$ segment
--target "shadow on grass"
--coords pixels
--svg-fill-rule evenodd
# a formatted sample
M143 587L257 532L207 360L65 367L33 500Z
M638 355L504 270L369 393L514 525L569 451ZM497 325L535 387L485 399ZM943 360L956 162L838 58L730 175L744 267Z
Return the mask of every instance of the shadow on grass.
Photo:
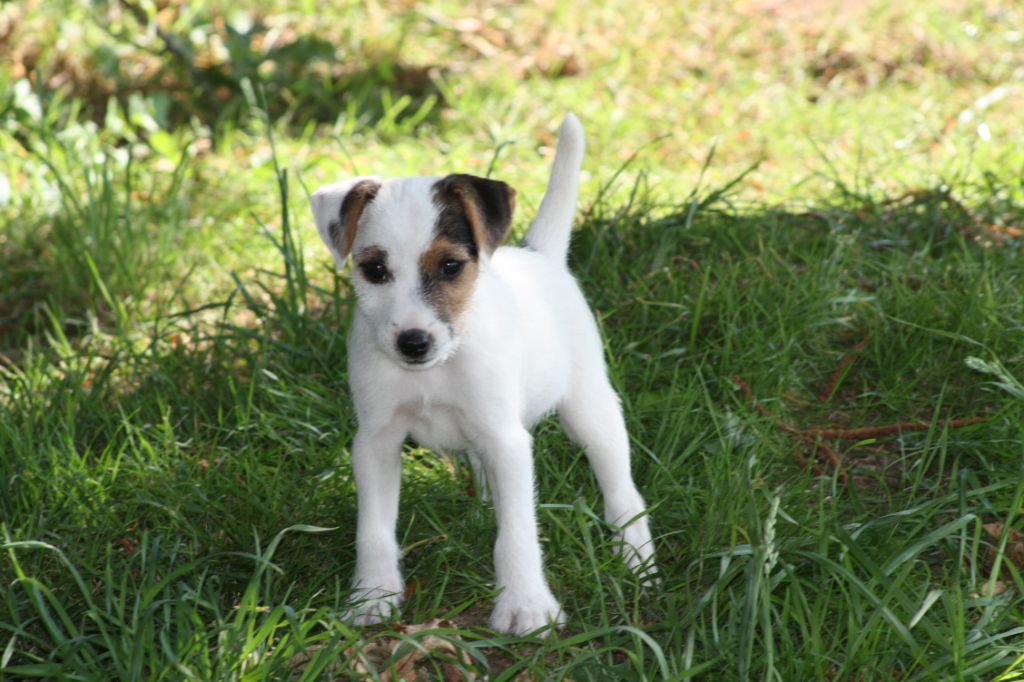
M942 499L934 521L947 535L894 541L886 525L838 545L866 563L838 569L829 537L815 539L785 525L780 532L784 571L774 579L797 602L812 585L841 585L811 608L833 612L849 589L900 611L882 659L840 653L846 635L822 647L841 673L934 671L896 625L909 621L918 605L891 599L890 579L864 559L868 538L896 558L909 548L936 567L948 563L967 516L949 521L948 499L969 468L973 489L1003 491L1007 441L1019 441L1022 405L997 390L978 390L984 383L963 361L968 354L1000 358L1019 376L1022 343L1019 242L998 228L1020 224L1020 207L982 200L970 208L939 190L884 201L852 200L804 211L738 208L716 193L666 212L643 201L618 210L594 206L575 237L571 262L606 332L612 378L620 388L637 447L636 470L655 506L666 597L626 603L574 558L579 535L555 507L543 512L548 534L563 587L595 619L602 610L632 608L676 671L689 667L677 620L702 640L749 653L758 641L790 646L786 623L776 632L750 615L766 589L756 578L764 498L782 494L786 510L814 507L812 487L730 379L741 373L776 412L793 419L866 424L910 417L927 421L962 412L987 414L991 421L963 435L907 435L894 455L909 460L890 489L868 500L854 489L830 491L844 504L834 520L873 518ZM0 481L0 510L13 540L42 540L60 548L85 581L116 587L114 601L137 597L131 583L111 579L151 570L161 588L202 597L188 616L222 627L238 612L258 627L283 604L308 604L319 632L336 633L353 560L354 493L344 450L355 428L345 382L344 335L353 300L341 279L328 291L313 286L288 231L277 238L285 273L240 283L231 300L158 321L145 342L116 343L98 353L71 340L6 368L0 438L7 473ZM462 479L442 465L412 452L402 525L408 575L426 581L412 611L432 616L447 604L485 599L490 522L486 514L466 513ZM117 605L94 605L67 582L67 564L21 546L16 570L47 586L75 629L92 633L96 615ZM21 578L5 595L24 643L15 645L17 661L71 660L53 649L57 635L40 625L41 608ZM613 651L641 646L604 617L596 638L613 648L585 662L556 647L530 665L610 673L632 665L656 677L660 661L617 658ZM578 502L570 522L590 524L581 510L598 505L585 469L550 455L538 459L538 478L547 499ZM333 533L290 535L272 561L282 572L271 586L252 573L267 539L293 524L337 528ZM814 399L820 383L863 333L871 340L825 402ZM921 640L954 657L937 610ZM1005 605L981 634L997 645L1016 606ZM61 635L103 670L109 665L65 624ZM771 485L750 482L740 472L757 458ZM851 610L835 617L879 629L878 618ZM736 661L711 657L703 670L736 673ZM167 662L143 630L138 636L155 666ZM699 460L737 461L726 471L704 473ZM977 515L996 513L1004 503L979 497ZM165 544L154 568L143 561L157 539ZM556 437L545 425L537 441L547 451ZM813 672L819 664L793 662L791 671ZM753 545L734 547L737 526ZM760 671L764 661L747 658L744 671ZM722 571L704 572L703 562L721 560ZM4 564L4 585L12 585L14 564ZM255 578L260 603L245 601ZM708 615L708 598L727 614ZM809 559L814 542L827 548ZM460 538L447 537L454 519Z
M795 212L782 209L741 211L714 195L667 213L643 204L610 213L597 206L574 237L572 263L605 331L613 374L642 434L678 405L677 370L681 363L699 370L715 401L745 408L731 379L741 373L760 395L787 394L788 409L805 421L861 425L999 413L1002 395L970 390L980 377L963 362L969 354L1002 358L1015 373L1024 339L1017 317L1024 293L1010 283L1020 278L1019 244L992 226L1015 221L1004 202L966 208L946 192L921 192L894 200ZM354 423L347 393L344 339L353 302L342 278L328 291L313 286L288 234L277 244L288 266L284 274L241 284L229 301L212 303L151 323L144 342L111 336L94 348L74 334L83 318L110 319L109 299L88 286L97 266L82 266L81 282L63 282L75 268L53 266L62 251L80 259L91 252L83 243L53 243L54 260L32 259L7 247L0 269L36 286L37 295L26 296L26 285L4 287L0 311L9 311L0 339L9 368L13 446L26 457L49 439L55 448L69 446L81 456L114 457L126 448L171 449L184 485L196 475L212 480L236 466L267 472L266 487L255 499L273 494L274 476L328 476L336 452L322 453L350 441ZM861 337L871 339L825 401L815 398L822 382ZM24 321L23 310L44 303L62 316L37 328ZM26 499L9 509L13 518L53 502L48 498ZM114 298L130 295L130 279L116 287L100 278L94 281ZM164 488L168 472L162 471L148 485ZM26 339L32 339L33 354L23 357ZM198 500L221 497L200 489ZM61 285L44 285L53 276Z

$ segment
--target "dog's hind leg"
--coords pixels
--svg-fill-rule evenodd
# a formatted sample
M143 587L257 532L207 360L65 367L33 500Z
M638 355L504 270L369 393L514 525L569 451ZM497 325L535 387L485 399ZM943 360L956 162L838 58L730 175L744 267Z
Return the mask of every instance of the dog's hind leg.
M606 521L617 528L618 550L629 568L650 582L655 581L654 550L645 503L634 483L631 473L629 440L618 396L603 373L577 381L558 408L559 418L569 438L583 447L599 484L604 500Z

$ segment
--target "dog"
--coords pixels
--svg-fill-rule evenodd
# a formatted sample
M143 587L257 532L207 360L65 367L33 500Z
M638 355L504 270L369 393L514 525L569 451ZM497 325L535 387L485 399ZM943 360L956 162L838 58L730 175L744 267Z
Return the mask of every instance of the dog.
M320 188L310 197L318 233L342 269L351 254L356 305L348 340L349 378L358 424L351 450L358 502L353 606L343 618L353 625L373 624L388 618L400 604L404 589L396 531L399 502L401 450L407 438L436 451L464 451L481 464L496 509L497 533L494 556L498 593L489 624L498 632L524 634L564 623L565 615L545 580L536 521L531 426L556 411L569 438L583 447L603 494L606 520L617 529L617 548L629 567L648 583L657 578L646 506L631 477L629 441L618 396L609 382L596 321L566 264L584 149L584 131L575 116L568 114L562 125L547 191L522 247L500 246L511 228L516 192L505 182L463 174L383 180L364 176Z

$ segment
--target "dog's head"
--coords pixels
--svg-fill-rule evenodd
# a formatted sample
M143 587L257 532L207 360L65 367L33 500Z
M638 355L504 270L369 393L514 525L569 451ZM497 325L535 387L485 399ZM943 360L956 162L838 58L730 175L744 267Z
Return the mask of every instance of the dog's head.
M371 322L379 348L402 367L422 370L443 361L456 350L482 266L508 233L515 204L515 191L503 182L467 175L450 175L443 178L421 177L382 181L376 178L363 177L323 187L314 193L311 200L318 231L341 268L351 254L355 266L352 275L360 312Z

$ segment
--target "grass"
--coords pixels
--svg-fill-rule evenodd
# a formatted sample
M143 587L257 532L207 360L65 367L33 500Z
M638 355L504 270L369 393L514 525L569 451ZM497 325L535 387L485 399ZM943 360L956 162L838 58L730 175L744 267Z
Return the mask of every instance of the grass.
M826 3L628 6L636 21L622 29L623 5L609 0L580 15L566 7L481 6L462 13L445 1L388 12L372 4L341 3L325 10L280 2L258 15L293 47L269 53L267 32L238 33L241 17L221 3L196 3L147 20L191 41L193 64L164 55L157 31L133 33L132 13L70 1L3 8L3 53L16 67L0 78L4 122L0 131L0 322L0 679L377 679L413 662L421 675L459 677L453 669L497 679L1019 679L1024 672L1024 477L1022 172L1019 10L985 3L848 8ZM456 170L495 173L520 189L519 232L539 202L558 120L567 108L583 118L591 145L571 263L598 315L633 439L635 475L651 506L664 585L645 592L616 560L586 460L550 421L535 430L541 527L550 583L570 615L566 629L546 639L501 637L483 627L493 598L493 513L468 494L466 472L418 448L406 452L400 532L409 596L400 622L360 630L341 624L353 563L355 501L348 452L355 425L346 386L344 336L353 299L312 231L306 195L320 183L357 172L390 175ZM914 424L847 438L814 436L813 428L849 429ZM219 89L226 99L216 107L198 93ZM950 419L985 418L956 428Z

